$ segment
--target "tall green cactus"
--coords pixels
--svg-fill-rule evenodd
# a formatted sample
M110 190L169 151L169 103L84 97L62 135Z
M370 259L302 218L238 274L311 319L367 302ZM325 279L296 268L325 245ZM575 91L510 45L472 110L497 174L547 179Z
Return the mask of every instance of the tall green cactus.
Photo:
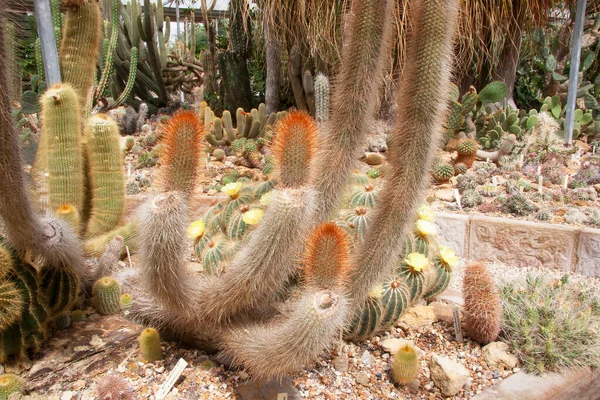
M93 0L87 0L78 5L71 6L67 10L63 35L59 53L59 59L63 81L72 85L78 96L80 113L86 112L88 105L90 92L93 86L96 68L96 61L98 56L100 45L101 25L102 21L99 2Z
M119 131L116 122L106 114L97 114L88 120L85 131L89 164L89 177L92 190L92 212L87 229L87 235L93 237L110 231L118 225L123 215L124 209L125 184L121 161L122 160L119 142Z
M51 211L55 211L62 206L68 204L73 206L81 213L83 205L83 182L82 149L79 126L82 126L79 98L73 88L67 84L57 84L46 92L41 99L42 107L41 117L44 121L42 128L40 144L47 147L39 150L46 153L43 157L47 164L40 167L48 173L48 206Z

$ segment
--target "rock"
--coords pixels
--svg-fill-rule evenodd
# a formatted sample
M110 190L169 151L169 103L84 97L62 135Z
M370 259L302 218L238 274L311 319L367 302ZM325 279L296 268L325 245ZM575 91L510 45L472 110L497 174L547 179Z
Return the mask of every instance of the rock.
M447 358L433 353L429 365L431 378L435 384L440 390L444 396L453 396L461 390L469 378L469 373L463 365Z
M384 340L381 344L382 348L387 352L391 354L395 354L398 350L406 344L408 343L412 345L412 341L409 341L404 339L394 338Z
M370 381L366 372L362 371L360 371L356 376L356 382L364 386L368 386L370 385Z
M452 306L442 302L437 301L432 303L428 306L433 307L437 319L449 323L453 323L453 311Z
M503 342L492 342L482 348L482 354L484 359L489 366L496 367L509 370L515 368L518 363L517 357L512 354L508 351L509 348L507 344Z
M421 384L420 379L416 378L407 385L408 389L413 392L417 392L419 390L420 384Z
M371 153L367 152L369 153L365 153L361 160L365 163L372 166L381 165L385 160L384 156L378 153Z
M348 371L349 365L349 361L347 356L345 355L336 356L333 362L334 368L338 371L343 373Z
M398 321L405 323L409 328L413 329L417 329L421 327L428 326L432 324L437 321L437 318L433 307L429 306L418 305L409 309Z
M581 211L577 208L571 208L564 214L564 218L567 223L572 224L582 224L587 220L587 216Z
M73 398L74 394L74 392L70 391L66 391L65 393L64 391L61 397L61 400L71 400Z
M374 357L370 354L368 350L365 350L361 357L361 361L366 365L372 365L374 361Z
M266 400L279 399L278 394L287 394L287 400L301 400L301 393L294 387L290 376L287 376L281 380L277 379L272 380L266 383L252 380L238 385L237 390L242 400Z
M454 190L452 189L443 189L435 191L434 196L438 199L444 201L450 202L454 202L455 200Z

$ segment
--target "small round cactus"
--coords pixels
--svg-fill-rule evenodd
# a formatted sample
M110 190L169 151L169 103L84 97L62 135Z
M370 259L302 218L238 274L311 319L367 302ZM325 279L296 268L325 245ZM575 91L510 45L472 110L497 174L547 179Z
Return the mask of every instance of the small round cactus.
M464 208L470 208L475 207L483 203L483 199L481 195L474 190L467 190L462 194L461 203Z
M122 310L127 310L131 308L132 304L132 297L129 293L125 293L121 295L120 300L120 305Z
M70 327L72 323L72 318L70 313L68 312L64 312L54 318L54 323L57 330L61 330L66 329Z
M419 359L417 351L414 346L407 343L399 349L394 355L391 371L393 379L395 382L401 385L406 385L415 379L419 371Z
M466 174L468 170L467 166L463 163L458 163L454 165L455 173L455 175L462 175Z
M370 178L374 179L378 178L381 174L381 170L378 168L372 167L367 173L367 174Z
M84 321L86 317L84 311L82 310L73 310L71 314L71 319L73 323L83 322Z
M24 381L20 376L13 374L4 374L0 376L0 399L8 399L11 394L18 393L22 393L23 389Z
M535 217L537 220L544 221L548 221L552 219L552 215L550 211L545 209L543 209L536 213Z
M213 151L213 158L214 156L217 161L222 161L226 158L225 153L223 149L218 148Z
M101 378L96 385L96 392L99 400L130 400L134 399L134 396L132 388L126 380L116 375L109 375Z
M462 156L467 156L474 155L477 151L478 146L476 142L474 140L470 139L462 139L457 145L456 150L457 148L457 153Z
M454 176L455 173L454 168L452 165L445 163L439 163L433 170L432 174L434 179L439 183L443 183L448 182L450 178Z
M499 192L498 187L492 184L487 184L482 186L480 192L483 196L488 197L492 197L496 196Z
M94 306L99 313L105 315L118 314L121 309L120 304L121 290L118 281L111 277L102 277L93 286L92 292L93 296L93 302Z
M138 339L138 341L140 348L140 352L144 360L151 363L162 359L162 349L160 343L160 337L158 331L152 328L145 328L141 333Z
M468 190L471 190L476 189L477 185L476 177L472 174L466 174L457 177L457 189L458 187L460 193L462 193Z

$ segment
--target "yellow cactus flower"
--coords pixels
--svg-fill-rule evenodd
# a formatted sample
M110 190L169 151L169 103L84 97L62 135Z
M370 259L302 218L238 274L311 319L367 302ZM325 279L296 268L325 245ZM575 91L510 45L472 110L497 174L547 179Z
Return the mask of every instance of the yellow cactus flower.
M426 204L423 204L418 207L417 212L419 219L431 222L434 222L434 213L432 209Z
M408 254L407 258L403 261L409 266L410 266L413 271L420 272L424 270L429 264L429 259L424 255L420 253L414 252L409 254Z
M381 284L372 289L369 293L369 297L375 298L378 299L382 297L383 295L383 288Z
M261 205L266 206L271 202L273 194L273 191L269 191L261 196L259 201Z
M205 231L205 224L203 220L196 220L189 225L187 229L187 237L193 240L197 240L200 239L203 235Z
M241 189L243 185L241 182L232 182L227 184L221 188L221 192L225 193L234 199L238 197L239 192Z
M457 265L459 261L459 257L456 255L452 249L444 245L439 244L439 250L440 258L444 264L449 265L447 266L453 267Z
M421 219L419 220L418 220L416 224L417 230L419 235L423 237L428 235L435 236L437 233L437 228L434 223Z
M243 215L242 219L244 223L251 225L255 225L259 223L262 219L264 215L264 210L257 208L253 208L248 211Z

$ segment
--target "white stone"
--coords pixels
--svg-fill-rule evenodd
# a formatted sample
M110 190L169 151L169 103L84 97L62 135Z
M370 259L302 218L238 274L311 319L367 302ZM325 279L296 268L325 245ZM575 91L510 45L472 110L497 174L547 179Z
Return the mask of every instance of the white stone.
M508 344L501 342L492 342L482 348L482 354L484 359L489 366L496 367L503 369L512 369L516 367L518 363L517 357L510 353L509 350Z
M469 377L469 373L463 365L447 358L433 353L429 365L431 377L435 384L440 390L444 396L453 396L460 391L467 381Z

